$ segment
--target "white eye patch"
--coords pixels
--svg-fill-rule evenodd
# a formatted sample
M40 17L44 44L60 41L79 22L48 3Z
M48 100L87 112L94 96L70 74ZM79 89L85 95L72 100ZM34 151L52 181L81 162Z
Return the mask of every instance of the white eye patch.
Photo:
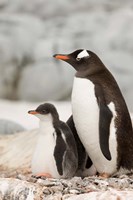
M85 50L84 50L78 54L77 57L79 59L83 58L84 57L88 57L89 55L87 51Z

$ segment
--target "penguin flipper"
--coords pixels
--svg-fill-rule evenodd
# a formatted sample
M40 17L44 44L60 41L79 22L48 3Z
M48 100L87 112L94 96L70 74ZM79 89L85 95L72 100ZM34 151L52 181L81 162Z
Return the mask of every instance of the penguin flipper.
M96 94L99 107L100 112L99 117L99 133L100 147L103 154L107 160L111 160L112 158L111 159L111 154L109 148L109 142L110 126L111 120L113 116L112 113L106 104L106 101L105 101L102 89L100 86L96 85Z
M109 148L109 139L110 125L112 117L112 113L107 106L101 105L100 106L100 112L99 127L100 144L101 150L103 154L106 158L106 159L111 160L111 156Z
M62 137L60 130L56 130L57 133L56 144L54 151L54 155L56 163L57 168L59 175L61 175L62 177L63 173L63 165L62 167L63 159L64 155L66 151L66 145Z

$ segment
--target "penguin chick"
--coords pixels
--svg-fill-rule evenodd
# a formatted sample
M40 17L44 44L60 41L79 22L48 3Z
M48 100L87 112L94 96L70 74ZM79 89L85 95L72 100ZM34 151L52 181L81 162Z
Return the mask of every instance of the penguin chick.
M76 146L74 138L72 133L70 129L67 124L59 120L59 116L55 106L49 103L45 103L38 106L36 110L32 110L28 111L29 114L33 114L34 115L40 119L39 131L39 135L34 154L32 159L32 163L31 166L33 175L57 178L68 178L73 177L77 169L78 163L78 158Z
M69 54L58 54L54 55L55 58L62 60L68 63L76 70L76 74L75 74L72 92L72 112L74 121L79 137L96 168L99 173L105 177L109 176L113 174L122 169L126 171L133 171L133 132L132 125L128 109L125 101L118 85L116 81L110 72L103 63L97 55L92 51L83 49L79 49Z

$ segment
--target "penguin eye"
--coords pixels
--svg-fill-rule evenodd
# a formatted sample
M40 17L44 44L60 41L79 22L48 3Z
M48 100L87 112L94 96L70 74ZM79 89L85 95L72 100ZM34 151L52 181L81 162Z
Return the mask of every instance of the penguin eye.
M42 110L43 114L47 114L47 111L46 110Z
M79 61L82 59L77 57L76 60Z

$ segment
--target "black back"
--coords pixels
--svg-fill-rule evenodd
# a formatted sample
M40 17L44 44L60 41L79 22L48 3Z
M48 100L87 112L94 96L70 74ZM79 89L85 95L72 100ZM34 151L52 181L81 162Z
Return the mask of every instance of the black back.
M59 121L59 127L58 125L55 129L57 135L56 144L54 152L54 156L56 161L57 168L60 175L63 175L66 174L66 177L70 177L74 175L74 174L77 169L77 164L78 166L77 160L78 162L78 157L76 145L73 135L70 129L67 125L67 124L61 121ZM65 142L64 140L65 137ZM63 173L64 171L64 174Z
M60 129L57 128L56 131L56 137L57 135L56 141L56 145L54 151L54 155L56 163L57 169L60 175L62 176L63 174L63 164L62 166L63 161L63 157L67 147L66 148L66 143L65 143L63 138L62 137Z

